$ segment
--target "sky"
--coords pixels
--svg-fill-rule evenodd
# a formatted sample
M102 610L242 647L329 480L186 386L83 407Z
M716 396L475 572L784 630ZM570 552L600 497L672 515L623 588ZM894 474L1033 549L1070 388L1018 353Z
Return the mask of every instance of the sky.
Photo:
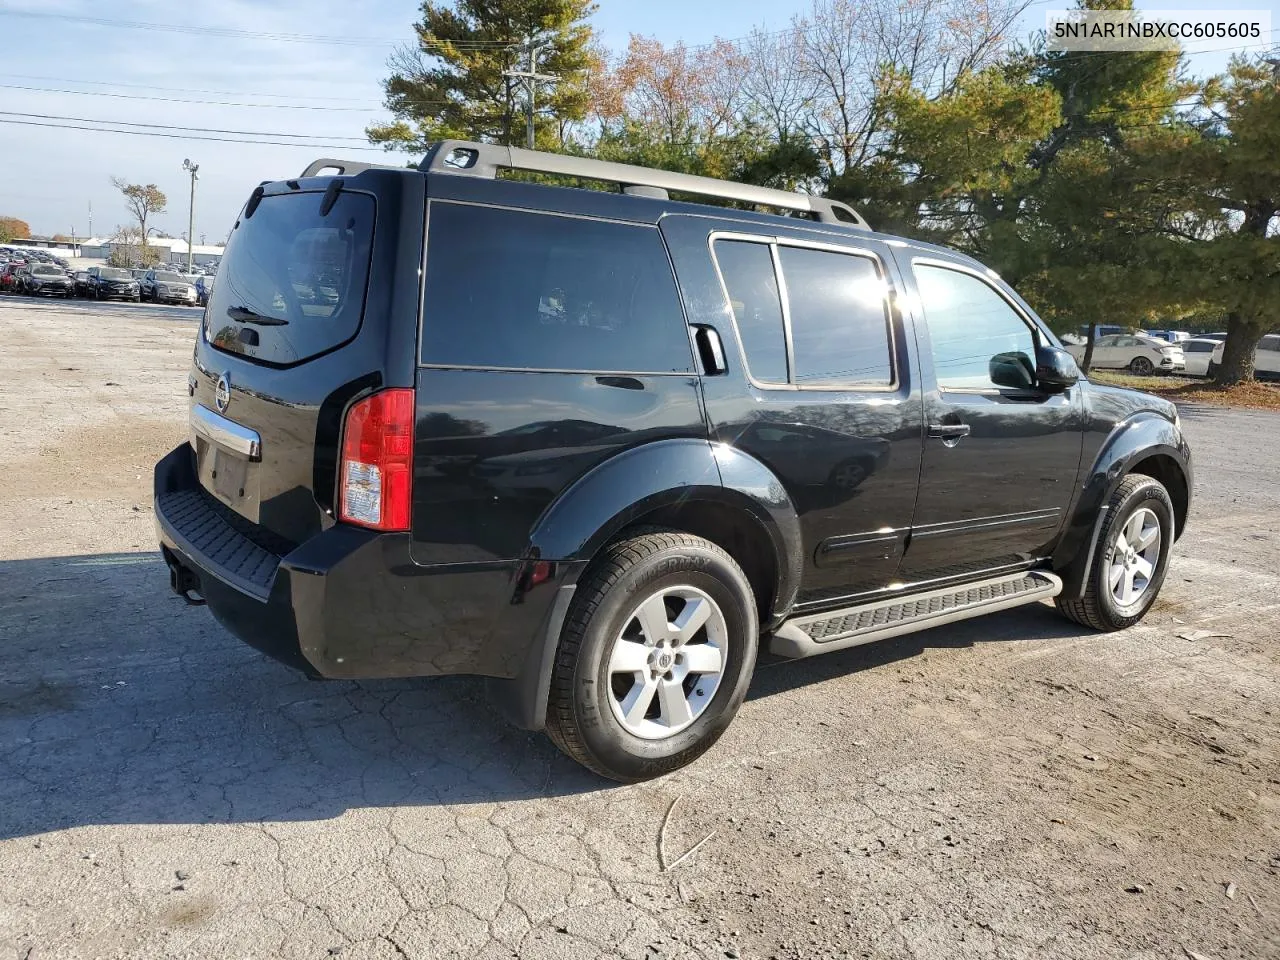
M168 211L152 221L159 229L178 237L186 234L190 183L183 159L199 163L194 234L215 243L225 236L247 194L262 180L296 176L314 159L333 156L400 163L409 158L370 147L362 136L367 124L388 118L381 105L387 55L409 36L420 9L417 0L367 0L362 6L336 0L223 0L216 4L176 4L154 0L118 0L110 5L83 0L0 0L0 214L22 218L39 234L109 235L129 217L109 178L156 184L169 196ZM624 48L630 33L651 35L666 43L702 44L718 37L738 39L756 26L775 31L809 7L811 0L600 0L593 22L608 48ZM1024 14L1014 36L1024 38L1044 26L1044 11L1070 6L1056 0L1038 0ZM1224 69L1228 55L1221 40L1189 61L1196 74ZM1280 28L1279 0L1233 0L1232 9L1271 9L1275 27ZM1156 0L1151 9L1213 9L1207 0ZM95 121L106 121L147 135L88 131ZM233 144L234 131L245 131L276 144ZM203 128L178 134L157 126Z

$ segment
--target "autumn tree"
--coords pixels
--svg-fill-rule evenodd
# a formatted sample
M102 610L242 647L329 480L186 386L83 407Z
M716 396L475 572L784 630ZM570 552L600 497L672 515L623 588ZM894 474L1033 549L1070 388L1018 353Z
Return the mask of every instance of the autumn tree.
M30 239L31 233L29 225L24 221L16 217L0 215L0 242L16 239Z
M147 222L152 216L166 212L167 196L154 184L132 184L120 177L111 177L111 184L121 192L125 200L125 206L138 224L138 233L142 250L147 251L148 231Z
M562 146L568 124L584 118L588 105L588 71L595 66L591 28L586 19L596 10L591 0L458 0L453 4L424 0L414 42L395 51L388 63L392 74L384 83L385 105L395 119L366 128L370 141L392 149L422 152L431 141L453 138L508 144L524 144L524 124L517 119L523 112L527 87L510 73L530 70L529 50L520 45L535 37L533 72L556 78L554 83L536 84L536 142L546 146Z

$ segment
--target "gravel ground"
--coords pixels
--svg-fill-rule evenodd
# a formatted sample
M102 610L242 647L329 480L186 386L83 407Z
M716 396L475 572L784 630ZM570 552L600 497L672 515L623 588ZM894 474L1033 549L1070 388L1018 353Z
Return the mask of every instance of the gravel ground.
M260 656L170 594L154 545L149 506L151 463L185 437L185 380L196 313L187 309L0 301L0 774L0 958L628 957L1143 958L1280 957L1280 686L1275 639L1280 627L1280 419L1274 414L1186 406L1181 415L1197 456L1197 500L1162 598L1143 625L1115 635L1088 634L1040 605L806 662L762 667L739 717L717 747L692 767L657 783L618 788L587 775L539 737L507 728L488 707L481 682L465 678L367 683L311 683ZM657 851L665 815L668 862L712 835L688 860L663 873Z

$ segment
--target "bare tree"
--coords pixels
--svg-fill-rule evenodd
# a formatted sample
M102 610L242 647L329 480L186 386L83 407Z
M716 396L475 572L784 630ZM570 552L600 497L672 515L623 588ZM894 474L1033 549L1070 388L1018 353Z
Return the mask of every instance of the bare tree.
M882 144L880 137L885 121L879 94L891 73L932 97L951 91L962 77L991 63L1005 44L1009 30L1030 0L814 0L810 14L792 23L799 55L795 68L800 79L812 85L813 93L801 115L801 127L811 136L832 176L868 160Z
M109 182L124 195L126 207L138 223L138 230L143 250L147 247L148 234L147 221L151 216L166 212L167 196L154 184L141 185L128 183L124 178L113 176Z

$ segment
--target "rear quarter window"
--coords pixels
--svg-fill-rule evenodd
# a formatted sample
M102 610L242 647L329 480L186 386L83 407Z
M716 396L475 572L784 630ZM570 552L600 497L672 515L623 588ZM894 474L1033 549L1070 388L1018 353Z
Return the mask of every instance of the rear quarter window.
M229 240L205 316L205 336L215 348L273 365L287 365L307 360L349 341L359 329L364 307L372 247L376 205L372 195L343 191L327 214L321 217L322 192L302 192L264 197L251 217L241 217Z
M430 209L421 361L433 365L483 368L648 373L691 372L692 348L666 249L656 227L438 201Z

